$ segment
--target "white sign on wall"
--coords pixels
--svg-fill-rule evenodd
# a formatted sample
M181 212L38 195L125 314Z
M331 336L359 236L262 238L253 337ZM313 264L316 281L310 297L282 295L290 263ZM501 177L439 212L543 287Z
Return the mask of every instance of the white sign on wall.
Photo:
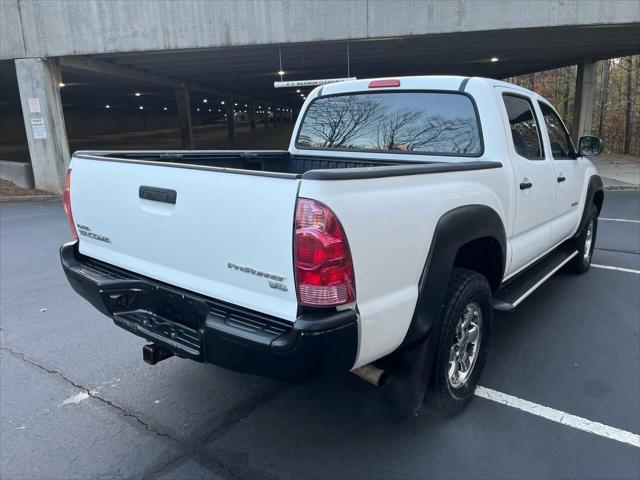
M46 139L47 137L46 129L44 119L40 117L31 119L31 126L34 139Z
M274 82L274 88L281 88L302 87L315 86L328 84L335 83L352 80L356 80L356 77L352 77L348 78L344 78L322 79L309 80L289 81L280 81Z
M39 98L35 97L29 97L28 100L29 109L30 113L41 113L41 108Z

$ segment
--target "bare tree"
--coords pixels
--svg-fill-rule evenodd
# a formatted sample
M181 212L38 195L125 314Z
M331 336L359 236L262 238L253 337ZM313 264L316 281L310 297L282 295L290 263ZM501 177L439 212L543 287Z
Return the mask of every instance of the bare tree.
M632 118L634 94L634 90L632 81L633 67L633 57L628 57L628 64L626 74L626 107L625 124L624 147L624 154L629 154L631 149L631 140Z
M421 151L439 153L471 153L478 150L478 133L475 119L456 118L447 119L439 115L430 115L424 110L407 110L397 112L379 123L377 129L377 148L383 150L394 150Z
M368 128L381 117L383 110L379 102L372 98L365 96L350 95L324 99L323 101L314 103L309 110L302 134L300 139L308 139L318 147L339 147L348 146L357 140L364 130ZM310 140L315 137L315 141Z
M611 60L606 60L603 64L603 77L601 86L600 97L599 122L598 134L602 137L604 118L605 118L608 95L609 83Z

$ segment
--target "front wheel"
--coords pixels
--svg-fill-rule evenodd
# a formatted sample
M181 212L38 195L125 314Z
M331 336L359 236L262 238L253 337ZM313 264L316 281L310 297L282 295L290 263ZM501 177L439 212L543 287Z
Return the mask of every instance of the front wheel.
M578 253L569 264L569 269L575 273L579 274L587 272L591 266L591 262L596 239L597 229L598 212L595 206L592 205L590 211L588 219L581 233L576 239L576 246Z
M475 272L461 268L454 268L451 280L448 287L440 320L440 330L438 338L432 376L432 384L426 398L427 408L448 416L456 415L468 404L473 395L485 363L488 350L489 336L493 313L491 289L485 277Z

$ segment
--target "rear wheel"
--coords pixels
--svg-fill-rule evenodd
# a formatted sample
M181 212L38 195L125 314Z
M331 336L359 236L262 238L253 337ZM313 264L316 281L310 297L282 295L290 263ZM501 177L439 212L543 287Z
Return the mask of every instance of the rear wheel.
M439 414L450 416L457 414L468 404L472 397L484 366L488 349L489 335L493 313L491 291L487 279L478 273L463 268L455 268L446 294L444 307L439 321L441 326L438 338L432 375L432 383L426 398L427 408Z
M568 265L569 269L575 273L579 274L587 272L590 268L597 232L597 223L598 213L597 208L593 205L591 205L588 219L581 233L576 239L576 246L578 253Z

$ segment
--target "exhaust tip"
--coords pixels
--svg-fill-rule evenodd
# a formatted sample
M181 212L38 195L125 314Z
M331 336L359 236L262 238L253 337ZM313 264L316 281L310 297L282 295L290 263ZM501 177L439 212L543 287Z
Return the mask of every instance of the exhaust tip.
M379 368L372 364L368 364L351 371L356 375L375 386L382 388L386 387L389 384L390 376L388 372Z

